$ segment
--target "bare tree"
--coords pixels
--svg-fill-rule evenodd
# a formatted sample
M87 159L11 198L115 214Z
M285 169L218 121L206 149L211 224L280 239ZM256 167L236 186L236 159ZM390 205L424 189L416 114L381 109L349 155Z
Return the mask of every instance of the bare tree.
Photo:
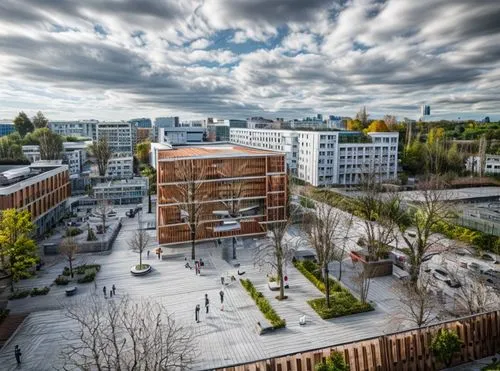
M455 292L455 298L459 308L455 308L454 313L456 315L471 315L476 314L500 307L500 300L495 290L491 289L487 286L484 278L479 273L469 272L468 278L465 274L461 274L457 272L449 272L454 279L459 281L461 285Z
M420 279L417 284L410 281L402 281L397 283L397 290L399 294L402 312L406 319L420 328L429 324L436 319L436 309L439 307L436 299L432 292L434 288L433 282L430 275L425 278Z
M176 196L174 196L174 201L179 209L181 216L187 223L189 227L191 236L191 257L194 261L196 257L195 252L196 239L197 231L202 224L202 215L205 211L205 206L204 202L208 198L207 193L202 190L203 182L200 181L204 179L205 173L205 168L197 165L196 160L179 160L175 162L175 170L176 174L180 180L176 186Z
M149 299L138 301L133 301L128 296L110 301L96 295L88 295L74 305L67 308L66 316L78 323L78 329L73 331L78 340L71 339L61 353L65 370L81 369L110 370L179 370L190 369L196 355L195 340L192 331L176 323L173 316L169 314L164 306Z
M433 178L425 182L422 182L419 187L419 191L413 200L412 205L407 205L404 209L404 214L399 216L394 220L401 233L402 238L406 246L403 250L408 257L408 262L410 270L410 280L414 283L418 281L423 257L441 240L435 236L434 228L438 223L449 220L453 215L452 209L447 199L446 190L440 189L444 187L444 183L438 178ZM405 232L411 225L415 230L415 237L409 237Z
M107 140L104 136L98 140L93 142L88 148L90 153L96 158L98 169L99 175L103 178L106 174L109 159L112 157L112 152Z
M142 229L138 229L134 234L133 236L128 242L129 247L133 250L139 252L139 266L141 266L137 269L143 269L142 262L142 255L143 253L147 248L151 239L149 235L146 230Z
M280 286L279 300L285 299L284 288L284 271L287 265L293 258L296 247L292 241L285 239L286 232L291 223L292 218L288 218L287 222L275 222L267 224L268 232L268 237L263 243L259 244L254 259L254 263L261 267L267 266L276 271L277 277Z
M241 211L243 207L244 200L243 199L249 187L249 183L241 180L236 181L226 181L220 190L219 194L220 202L227 211L230 218L239 222L243 216ZM221 174L228 177L231 175L230 171L235 174L243 174L248 163L245 162L235 170L229 169L222 169ZM233 259L237 259L236 254L235 238L232 236L232 251Z
M107 226L106 223L108 219L108 215L112 209L111 205L110 205L109 201L102 199L98 201L98 203L96 209L95 208L94 213L101 221L101 226L103 235L105 235Z
M62 240L62 241L59 248L61 256L62 254L69 263L70 275L72 279L74 277L73 268L73 261L75 260L77 252L78 252L78 245L72 237L67 237Z
M370 260L377 260L387 254L390 249L390 245L395 239L394 230L402 214L400 207L400 200L398 195L394 193L381 193L381 185L375 173L370 173L363 178L360 187L361 193L359 197L355 200L357 213L361 218L364 234L364 238Z
M355 270L354 275L352 279L358 288L359 293L360 297L360 301L364 304L367 302L372 276L373 270L371 271L366 270L361 262L354 263Z
M343 233L346 228L344 215L342 211L323 202L318 202L315 209L305 215L304 224L305 237L311 247L315 250L319 266L322 268L322 275L325 285L326 306L330 308L330 297L329 270L328 266L335 258L338 248L339 241L343 239Z

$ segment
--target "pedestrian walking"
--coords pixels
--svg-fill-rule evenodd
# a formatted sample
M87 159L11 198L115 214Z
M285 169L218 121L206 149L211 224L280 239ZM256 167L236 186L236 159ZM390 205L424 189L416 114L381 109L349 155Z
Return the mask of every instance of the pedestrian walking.
M220 295L221 307L221 311L224 311L224 292L222 289L219 293Z
M149 259L150 252L151 251L147 250L147 259Z
M113 292L114 291L110 290L110 298L114 297L113 296Z
M199 322L199 318L200 306L198 303L195 308L195 320L198 324Z
M15 345L15 348L14 353L18 366L21 362L21 356L22 354L20 349L18 345Z
M199 262L197 261L195 261L195 274L198 275L199 273Z
M205 294L205 302L206 314L210 313L209 312L209 303L208 294Z
M224 286L225 280L224 276L222 276L220 277L221 281L221 285Z
M104 297L106 297L106 285L105 287L104 285L103 290Z
M115 293L116 289L115 285L113 283L112 288L113 295L117 295Z

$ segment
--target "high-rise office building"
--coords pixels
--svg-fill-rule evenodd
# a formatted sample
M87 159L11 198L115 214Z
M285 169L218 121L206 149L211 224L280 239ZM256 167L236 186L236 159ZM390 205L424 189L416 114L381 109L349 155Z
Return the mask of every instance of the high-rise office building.
M430 106L428 105L421 105L421 114L422 118L424 116L429 116L430 114Z

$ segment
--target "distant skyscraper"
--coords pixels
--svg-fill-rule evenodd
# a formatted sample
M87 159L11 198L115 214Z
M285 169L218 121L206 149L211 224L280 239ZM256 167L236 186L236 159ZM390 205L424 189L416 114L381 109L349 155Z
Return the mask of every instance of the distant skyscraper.
M428 105L421 105L421 114L422 118L424 116L429 116L430 114L430 106Z

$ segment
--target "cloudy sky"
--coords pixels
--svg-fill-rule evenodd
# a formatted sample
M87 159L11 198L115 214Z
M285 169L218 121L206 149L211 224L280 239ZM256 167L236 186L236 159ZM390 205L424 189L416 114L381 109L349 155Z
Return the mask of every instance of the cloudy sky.
M353 115L364 104L373 118L387 114L417 118L419 104L430 104L436 117L500 117L500 0L494 0L184 0L0 0L0 118L12 118L20 109L32 114L41 109L51 119L126 119L143 116L178 115L183 119L207 117L238 118L260 115L267 117L301 117L319 112L324 114Z

